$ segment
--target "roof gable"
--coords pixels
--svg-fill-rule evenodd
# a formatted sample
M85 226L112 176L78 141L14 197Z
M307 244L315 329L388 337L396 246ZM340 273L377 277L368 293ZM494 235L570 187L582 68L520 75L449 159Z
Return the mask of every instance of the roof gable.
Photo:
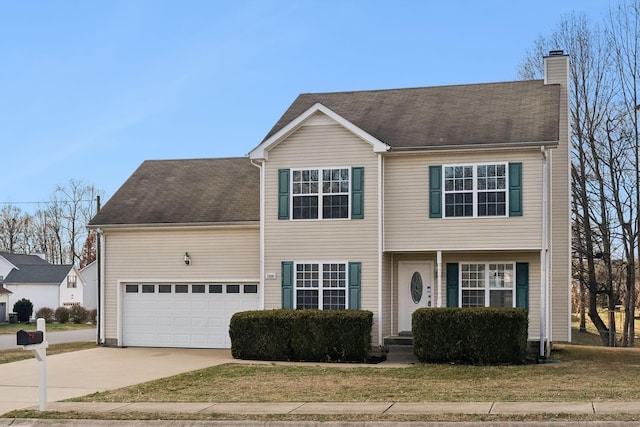
M259 221L259 190L260 184L259 169L252 164L248 158L220 158L214 159L162 160L145 161L120 188L88 224L92 226L168 224L221 223Z
M316 102L306 110L265 139L262 143L250 152L251 159L264 159L268 158L268 151L277 145L281 141L301 127L310 119L319 113L323 114L342 126L349 131L370 144L373 148L374 152L382 152L387 151L390 147L373 136L319 102Z
M390 146L391 150L483 146L488 144L513 145L536 143L556 144L559 138L559 114L560 86L553 84L545 85L543 80L528 81L367 91L301 94L293 103L271 130L257 149L284 134L307 116L319 104L377 141Z

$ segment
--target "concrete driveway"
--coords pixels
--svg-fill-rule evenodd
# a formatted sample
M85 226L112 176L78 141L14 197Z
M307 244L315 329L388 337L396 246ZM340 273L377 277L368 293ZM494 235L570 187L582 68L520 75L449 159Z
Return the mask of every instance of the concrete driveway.
M226 363L233 361L229 350L193 349L127 348L98 348L50 356L46 357L47 371L47 402L57 401L101 391L119 388L198 369ZM15 409L37 406L39 402L38 375L38 363L35 358L12 363L0 365L0 415Z

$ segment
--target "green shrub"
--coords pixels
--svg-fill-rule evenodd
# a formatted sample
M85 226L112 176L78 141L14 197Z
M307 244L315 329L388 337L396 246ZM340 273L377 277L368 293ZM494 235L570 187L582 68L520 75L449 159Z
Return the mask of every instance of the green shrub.
M72 305L69 310L69 321L73 323L78 324L84 323L87 321L89 314L87 310L83 307L79 305Z
M54 320L54 310L48 307L43 307L38 310L37 311L35 315L36 319L40 318L44 319L46 323L52 323Z
M233 357L241 359L334 362L365 362L369 354L373 314L369 311L343 310L266 310L235 313L230 322L230 333Z
M69 321L70 315L69 311L70 310L65 307L59 307L55 310L55 314L54 316L56 321L62 324L66 323Z
M13 307L13 311L17 314L17 318L18 322L29 322L30 318L33 313L33 305L31 301L27 299L23 298L16 302Z
M88 314L89 318L88 316L89 321L93 324L96 324L97 322L97 309L91 309L93 310L89 310Z
M527 353L527 337L528 319L526 310L518 308L430 308L415 310L412 320L412 329L414 344L414 352L420 362L472 363L470 364L519 364L525 361Z

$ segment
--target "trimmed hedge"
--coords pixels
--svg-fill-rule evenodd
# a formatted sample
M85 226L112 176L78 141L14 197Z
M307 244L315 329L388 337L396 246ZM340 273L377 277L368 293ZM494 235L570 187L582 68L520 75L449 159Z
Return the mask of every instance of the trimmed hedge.
M370 350L373 313L369 311L349 310L302 310L278 309L240 312L233 315L230 324L231 351L234 358L242 359L257 360L310 361L317 362L366 362Z
M412 319L412 328L415 356L422 362L436 362L482 364L524 364L527 354L527 339L528 319L527 312L520 308L430 308L415 310Z

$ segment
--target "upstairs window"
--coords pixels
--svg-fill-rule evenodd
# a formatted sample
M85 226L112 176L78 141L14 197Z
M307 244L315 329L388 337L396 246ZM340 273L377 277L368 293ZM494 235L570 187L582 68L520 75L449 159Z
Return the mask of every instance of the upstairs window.
M495 216L502 217L507 215L507 164L502 162L497 164L443 166L444 196L444 217L480 217Z
M333 168L331 169L304 169L292 171L292 185L291 198L293 219L342 219L349 218L350 206L350 168Z
M67 288L77 288L77 276L73 275L69 275L67 278Z
M364 219L364 167L339 167L333 168L279 169L277 177L278 197L278 219L283 220Z

